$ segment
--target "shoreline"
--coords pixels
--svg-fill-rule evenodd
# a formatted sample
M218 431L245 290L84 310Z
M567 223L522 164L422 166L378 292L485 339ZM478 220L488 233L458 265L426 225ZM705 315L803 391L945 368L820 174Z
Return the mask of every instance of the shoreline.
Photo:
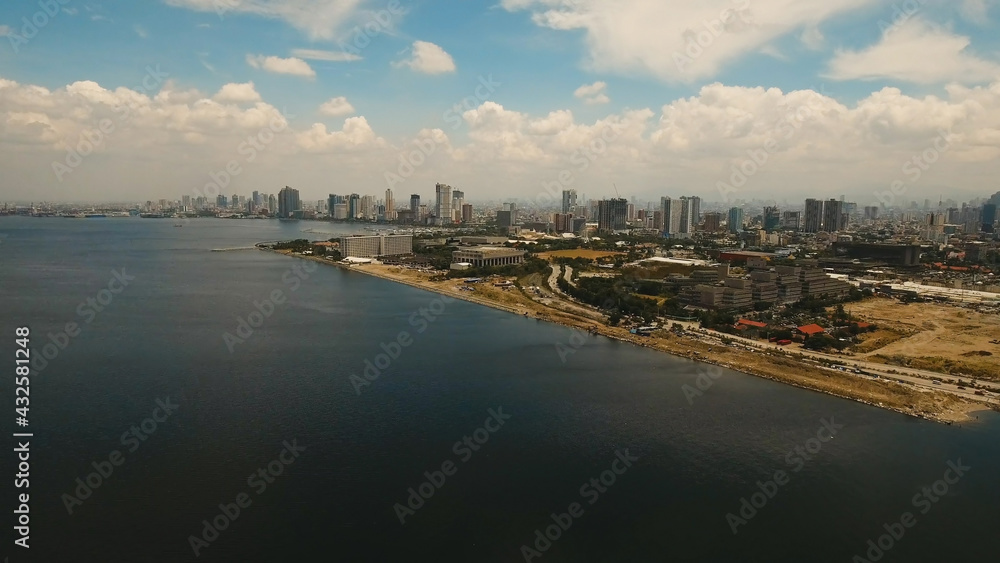
M409 276L379 270L399 267L371 264L347 265L318 257L260 248L266 251L290 257L309 260L439 294L522 316L556 324L690 360L724 368L803 389L853 401L916 418L950 425L976 423L979 413L992 411L988 404L975 403L947 393L923 391L896 382L860 378L798 360L788 354L777 356L764 353L747 357L748 352L726 348L718 344L710 345L696 339L677 337L640 337L618 327L612 327L578 315L532 301L532 305L503 303L465 291L444 287L445 282L414 279ZM770 359L761 366L760 355ZM539 307L547 307L549 311L539 312Z

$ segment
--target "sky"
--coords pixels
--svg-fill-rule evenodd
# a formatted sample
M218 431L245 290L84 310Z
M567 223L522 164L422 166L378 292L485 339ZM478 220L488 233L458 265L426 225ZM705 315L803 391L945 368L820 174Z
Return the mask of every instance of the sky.
M516 200L546 204L571 188L589 199L619 195L645 200L692 195L719 202L766 200L800 205L805 198L845 197L865 205L982 198L1000 190L1000 0L700 0L416 0L43 0L0 3L0 201L140 201L193 195L275 193L286 184L299 189L305 201L348 193L432 197L437 181L464 191L468 201Z

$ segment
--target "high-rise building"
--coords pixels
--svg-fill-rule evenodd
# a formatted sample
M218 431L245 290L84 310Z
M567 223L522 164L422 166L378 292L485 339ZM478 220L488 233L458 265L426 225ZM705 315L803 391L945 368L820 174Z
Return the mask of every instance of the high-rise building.
M464 204L464 192L459 190L453 190L452 195L452 218L454 222L460 222L461 220L462 207Z
M410 210L416 214L419 210L420 204L420 198L419 194L411 194L410 199Z
M802 212L796 211L785 211L782 215L781 226L786 230L797 231L801 229L801 220Z
M775 207L764 207L763 216L763 226L766 231L774 231L779 229L781 221L779 208Z
M510 227L514 225L514 221L513 212L508 210L498 210L496 213L496 222L498 227Z
M365 220L370 220L375 219L377 215L375 197L370 195L360 196L359 210L361 218Z
M662 229L663 234L668 236L677 235L688 230L681 231L685 224L683 220L685 217L684 209L689 207L687 200L681 199L672 199L669 197L661 197Z
M744 210L739 207L733 207L729 209L727 228L730 233L738 234L743 230L744 220Z
M598 229L602 231L609 231L622 230L626 228L627 220L627 211L628 201L623 198L616 198L607 200L600 200L598 203Z
M823 221L822 230L826 232L833 233L846 229L846 224L845 215L843 212L843 202L832 198L824 203L823 216Z
M439 225L450 223L453 221L452 205L452 187L445 184L438 183L435 187L436 197L436 205L435 209L436 223Z
M994 226L997 220L997 211L998 207L997 204L992 203L988 203L982 206L982 232L991 233L995 231Z
M278 216L281 218L293 217L296 212L301 212L301 207L299 191L287 186L278 192Z
M273 214L277 209L278 205L277 204L277 197L273 194L268 195L268 211Z
M562 204L561 213L566 214L573 213L577 203L577 193L575 189L562 190Z
M360 204L361 196L356 193L349 195L348 202L348 220L354 220L359 218L361 214Z
M395 220L395 207L393 193L391 189L386 189L385 196L385 210L384 215L385 219L390 221Z
M712 212L704 214L704 230L707 232L716 232L720 229L722 216L721 213Z
M470 204L462 204L462 215L461 219L463 223L470 223L473 218L473 206Z
M824 202L820 200L810 198L805 201L804 224L804 232L815 233L820 232L824 216ZM839 209L839 201L838 206Z
M327 205L330 218L336 218L335 213L336 205L340 202L340 198L335 194L329 194L327 201Z

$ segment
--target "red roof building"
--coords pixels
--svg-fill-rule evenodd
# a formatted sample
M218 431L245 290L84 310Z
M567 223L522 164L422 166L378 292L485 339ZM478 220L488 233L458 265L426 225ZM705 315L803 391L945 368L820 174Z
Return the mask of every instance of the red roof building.
M745 319L739 319L736 324L738 326L745 326L755 328L766 328L768 324L761 322L753 321Z
M796 330L800 333L808 337L824 333L826 329L816 324L811 324L798 327Z

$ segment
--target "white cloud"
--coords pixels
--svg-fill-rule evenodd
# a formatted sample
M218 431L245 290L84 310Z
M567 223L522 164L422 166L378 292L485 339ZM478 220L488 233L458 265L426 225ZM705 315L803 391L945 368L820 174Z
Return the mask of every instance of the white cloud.
M361 60L362 56L344 51L332 51L308 49L294 49L291 53L295 56L303 59L339 62L347 62Z
M592 84L581 86L574 91L574 96L589 104L602 104L610 102L610 98L606 94L606 83L602 81L597 81Z
M591 71L630 74L649 74L670 82L691 82L717 74L723 67L759 50L776 39L800 30L806 26L814 27L833 16L879 4L878 0L720 0L697 2L687 0L576 0L571 2L554 0L502 0L501 5L509 11L527 10L532 12L532 21L539 26L562 31L583 30L588 51L584 66Z
M246 14L282 20L303 32L312 40L330 40L342 38L349 34L347 28L354 23L363 26L368 23L379 26L380 31L390 31L403 12L393 13L386 8L385 2L376 2L372 0L165 0L168 5L204 12L216 13L224 19L237 14ZM364 5L371 5L375 11L362 9ZM379 22L376 18L377 13L383 23Z
M732 170L771 141L776 148L758 173L734 197L746 199L758 197L800 204L803 198L847 194L859 203L872 204L873 190L886 190L892 180L902 178L901 165L927 149L944 130L951 147L897 202L948 193L967 198L995 192L995 170L1000 151L1000 79L989 86L948 85L945 96L912 97L886 87L848 105L812 90L792 91L710 84L690 97L665 101L661 107L614 112L595 120L582 121L566 108L533 115L489 101L462 113L462 142L455 144L440 130L421 129L390 144L361 116L347 118L340 127L309 123L297 126L259 96L252 84L221 84L214 94L179 89L168 80L154 97L126 88L107 89L93 81L80 81L55 90L0 78L0 170L23 181L2 185L9 199L36 198L142 200L163 197L175 198L209 181L208 174L234 158L248 171L233 181L230 193L246 193L263 185L302 185L304 198L323 197L330 167L343 167L342 182L370 186L369 193L382 192L385 171L397 172L401 154L413 152L416 141L433 141L436 151L395 190L419 193L443 178L464 188L471 199L535 197L565 169L573 173L573 187L593 197L613 195L612 182L624 193L654 200L661 195L700 195L710 201L719 199L716 182L729 180ZM97 150L101 163L86 161L61 183L55 180L50 163L65 159L67 149L76 145L84 132L93 132L101 119L109 119L117 126ZM274 131L274 140L250 163L239 150L239 141L266 129ZM121 119L120 108L127 109L128 120Z
M148 33L141 25L137 24L132 27L134 31L140 38L145 39L149 37Z
M315 71L303 60L295 57L285 58L274 56L255 55L247 54L246 59L247 63L252 67L274 73L283 74L287 74L312 78L316 76Z
M438 74L454 72L456 67L452 57L439 46L433 43L418 40L413 43L411 49L411 55L409 59L392 63L396 67L408 67L414 71L429 74Z
M920 84L931 84L948 82L969 83L988 83L1000 78L1000 64L978 57L968 50L970 39L932 26L919 17L913 17L898 27L891 29L883 35L879 43L860 51L839 51L831 61L826 76L838 80L869 80L890 78Z
M387 147L387 143L374 133L364 116L348 118L340 131L328 132L325 125L321 123L314 123L310 130L297 134L297 145L308 152L319 152L342 151L381 148Z
M355 112L355 108L349 103L346 97L340 96L331 99L321 105L319 109L320 113L325 115L337 117L345 115L349 115Z
M213 96L213 100L220 103L251 103L263 101L260 95L255 89L253 81L246 83L230 83L226 84Z

